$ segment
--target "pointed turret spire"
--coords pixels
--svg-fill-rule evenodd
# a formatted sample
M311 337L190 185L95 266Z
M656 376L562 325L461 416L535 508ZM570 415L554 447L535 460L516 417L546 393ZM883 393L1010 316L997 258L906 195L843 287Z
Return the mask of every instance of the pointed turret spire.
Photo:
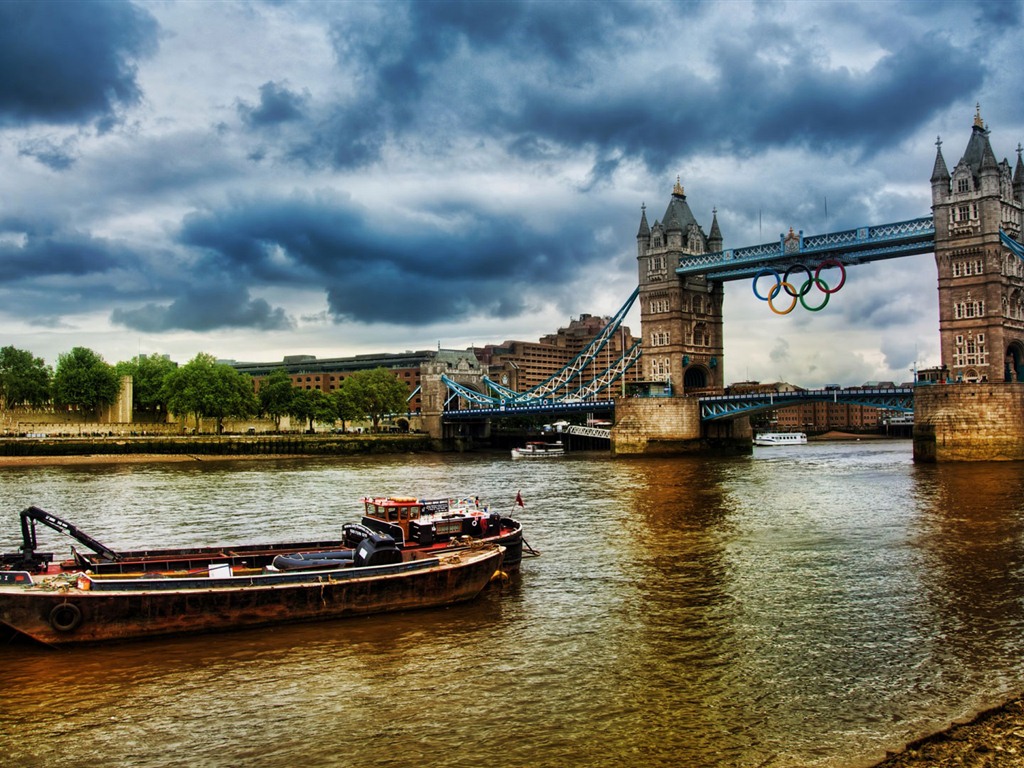
M1014 192L1014 195L1018 201L1024 203L1024 160L1022 160L1022 153L1024 149L1020 143L1018 143L1017 152L1017 160L1012 180Z
M948 183L951 177L941 151L942 142L941 137L937 137L936 144L937 150L936 157L931 178L931 183L944 182Z
M645 204L642 204L641 209L642 213L640 227L636 238L650 238L650 229L646 217L646 208Z
M713 252L721 251L723 240L717 217L717 208L713 208L713 218L708 239L708 249Z

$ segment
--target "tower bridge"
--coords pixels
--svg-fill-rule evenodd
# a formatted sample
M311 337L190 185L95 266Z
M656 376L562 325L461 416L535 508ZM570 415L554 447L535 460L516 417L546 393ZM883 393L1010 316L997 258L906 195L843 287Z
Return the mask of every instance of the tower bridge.
M678 179L663 217L650 224L643 205L636 239L639 286L631 299L640 302L642 344L586 385L568 386L583 361L577 359L535 393L502 392L482 376L478 386L460 389L446 381L445 422L473 418L459 410L494 411L494 416L523 408L584 409L632 365L641 365L641 379L672 396L617 398L611 435L614 453L667 453L730 445L750 448L749 413L784 402L815 399L817 393L730 396L726 394L723 325L724 282L751 278L753 291L775 314L786 315L800 305L811 312L821 311L845 282L848 267L924 253L934 253L938 278L941 369L957 384L878 392L870 405L915 413L915 459L926 461L950 458L1024 458L1024 248L1021 244L1024 206L1024 151L1018 142L1016 166L997 158L978 110L964 154L950 172L938 141L931 177L932 215L818 235L791 230L774 242L726 250L716 210L707 234L694 216ZM847 391L824 390L821 397L864 398L860 389Z

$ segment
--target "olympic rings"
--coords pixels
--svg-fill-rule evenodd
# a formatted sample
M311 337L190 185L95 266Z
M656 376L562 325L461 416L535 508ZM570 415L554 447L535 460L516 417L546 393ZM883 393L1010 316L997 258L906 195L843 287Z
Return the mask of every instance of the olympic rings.
M796 306L798 299L798 294L793 291L793 286L784 281L773 286L769 292L767 301L770 309L775 313L781 315L789 314ZM773 300L783 288L792 299L788 308L784 310L777 309L773 304ZM801 300L803 295L800 295Z
M845 284L847 276L845 266L837 259L827 259L818 264L813 270L805 264L800 263L792 264L780 275L779 271L770 267L763 268L755 274L752 284L752 291L757 299L767 302L772 312L784 316L794 310L798 302L808 311L817 312L826 307L832 294L837 293ZM833 266L840 270L840 280L833 289L828 284L821 276L822 271ZM758 290L758 280L767 275L774 277L775 282L769 290L767 295L762 295ZM809 305L805 298L812 288L816 288L822 292L824 299L816 306ZM798 291L790 279L793 274L802 271L807 275L807 279L801 283ZM792 300L786 308L776 307L775 300L784 291Z

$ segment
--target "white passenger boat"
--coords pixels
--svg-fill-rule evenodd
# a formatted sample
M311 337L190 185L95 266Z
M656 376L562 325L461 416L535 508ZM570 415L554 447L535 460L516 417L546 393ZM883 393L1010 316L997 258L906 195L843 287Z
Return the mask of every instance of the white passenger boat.
M802 445L807 443L807 437L805 433L801 432L767 432L756 434L753 441L753 445L762 446L793 445Z
M565 452L564 447L561 441L550 443L539 441L525 443L527 444L523 447L519 448L513 448L511 452L513 458L546 458L563 456Z

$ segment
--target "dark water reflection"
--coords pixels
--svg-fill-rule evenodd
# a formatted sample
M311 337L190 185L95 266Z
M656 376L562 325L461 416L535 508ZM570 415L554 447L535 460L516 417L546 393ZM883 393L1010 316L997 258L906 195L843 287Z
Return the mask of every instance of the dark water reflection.
M758 449L752 458L617 460L598 455L525 465L502 456L450 456L14 470L3 471L0 548L16 548L17 511L31 503L53 510L114 547L328 537L357 514L357 499L366 493L481 493L505 511L522 488L528 542L542 552L509 587L465 606L444 610L63 652L0 648L0 747L13 765L49 766L103 762L123 766L164 766L176 754L195 766L279 765L283 762L336 766L562 766L854 766L872 763L889 749L1018 692L1022 673L1024 477L1019 464L916 467L907 441Z

